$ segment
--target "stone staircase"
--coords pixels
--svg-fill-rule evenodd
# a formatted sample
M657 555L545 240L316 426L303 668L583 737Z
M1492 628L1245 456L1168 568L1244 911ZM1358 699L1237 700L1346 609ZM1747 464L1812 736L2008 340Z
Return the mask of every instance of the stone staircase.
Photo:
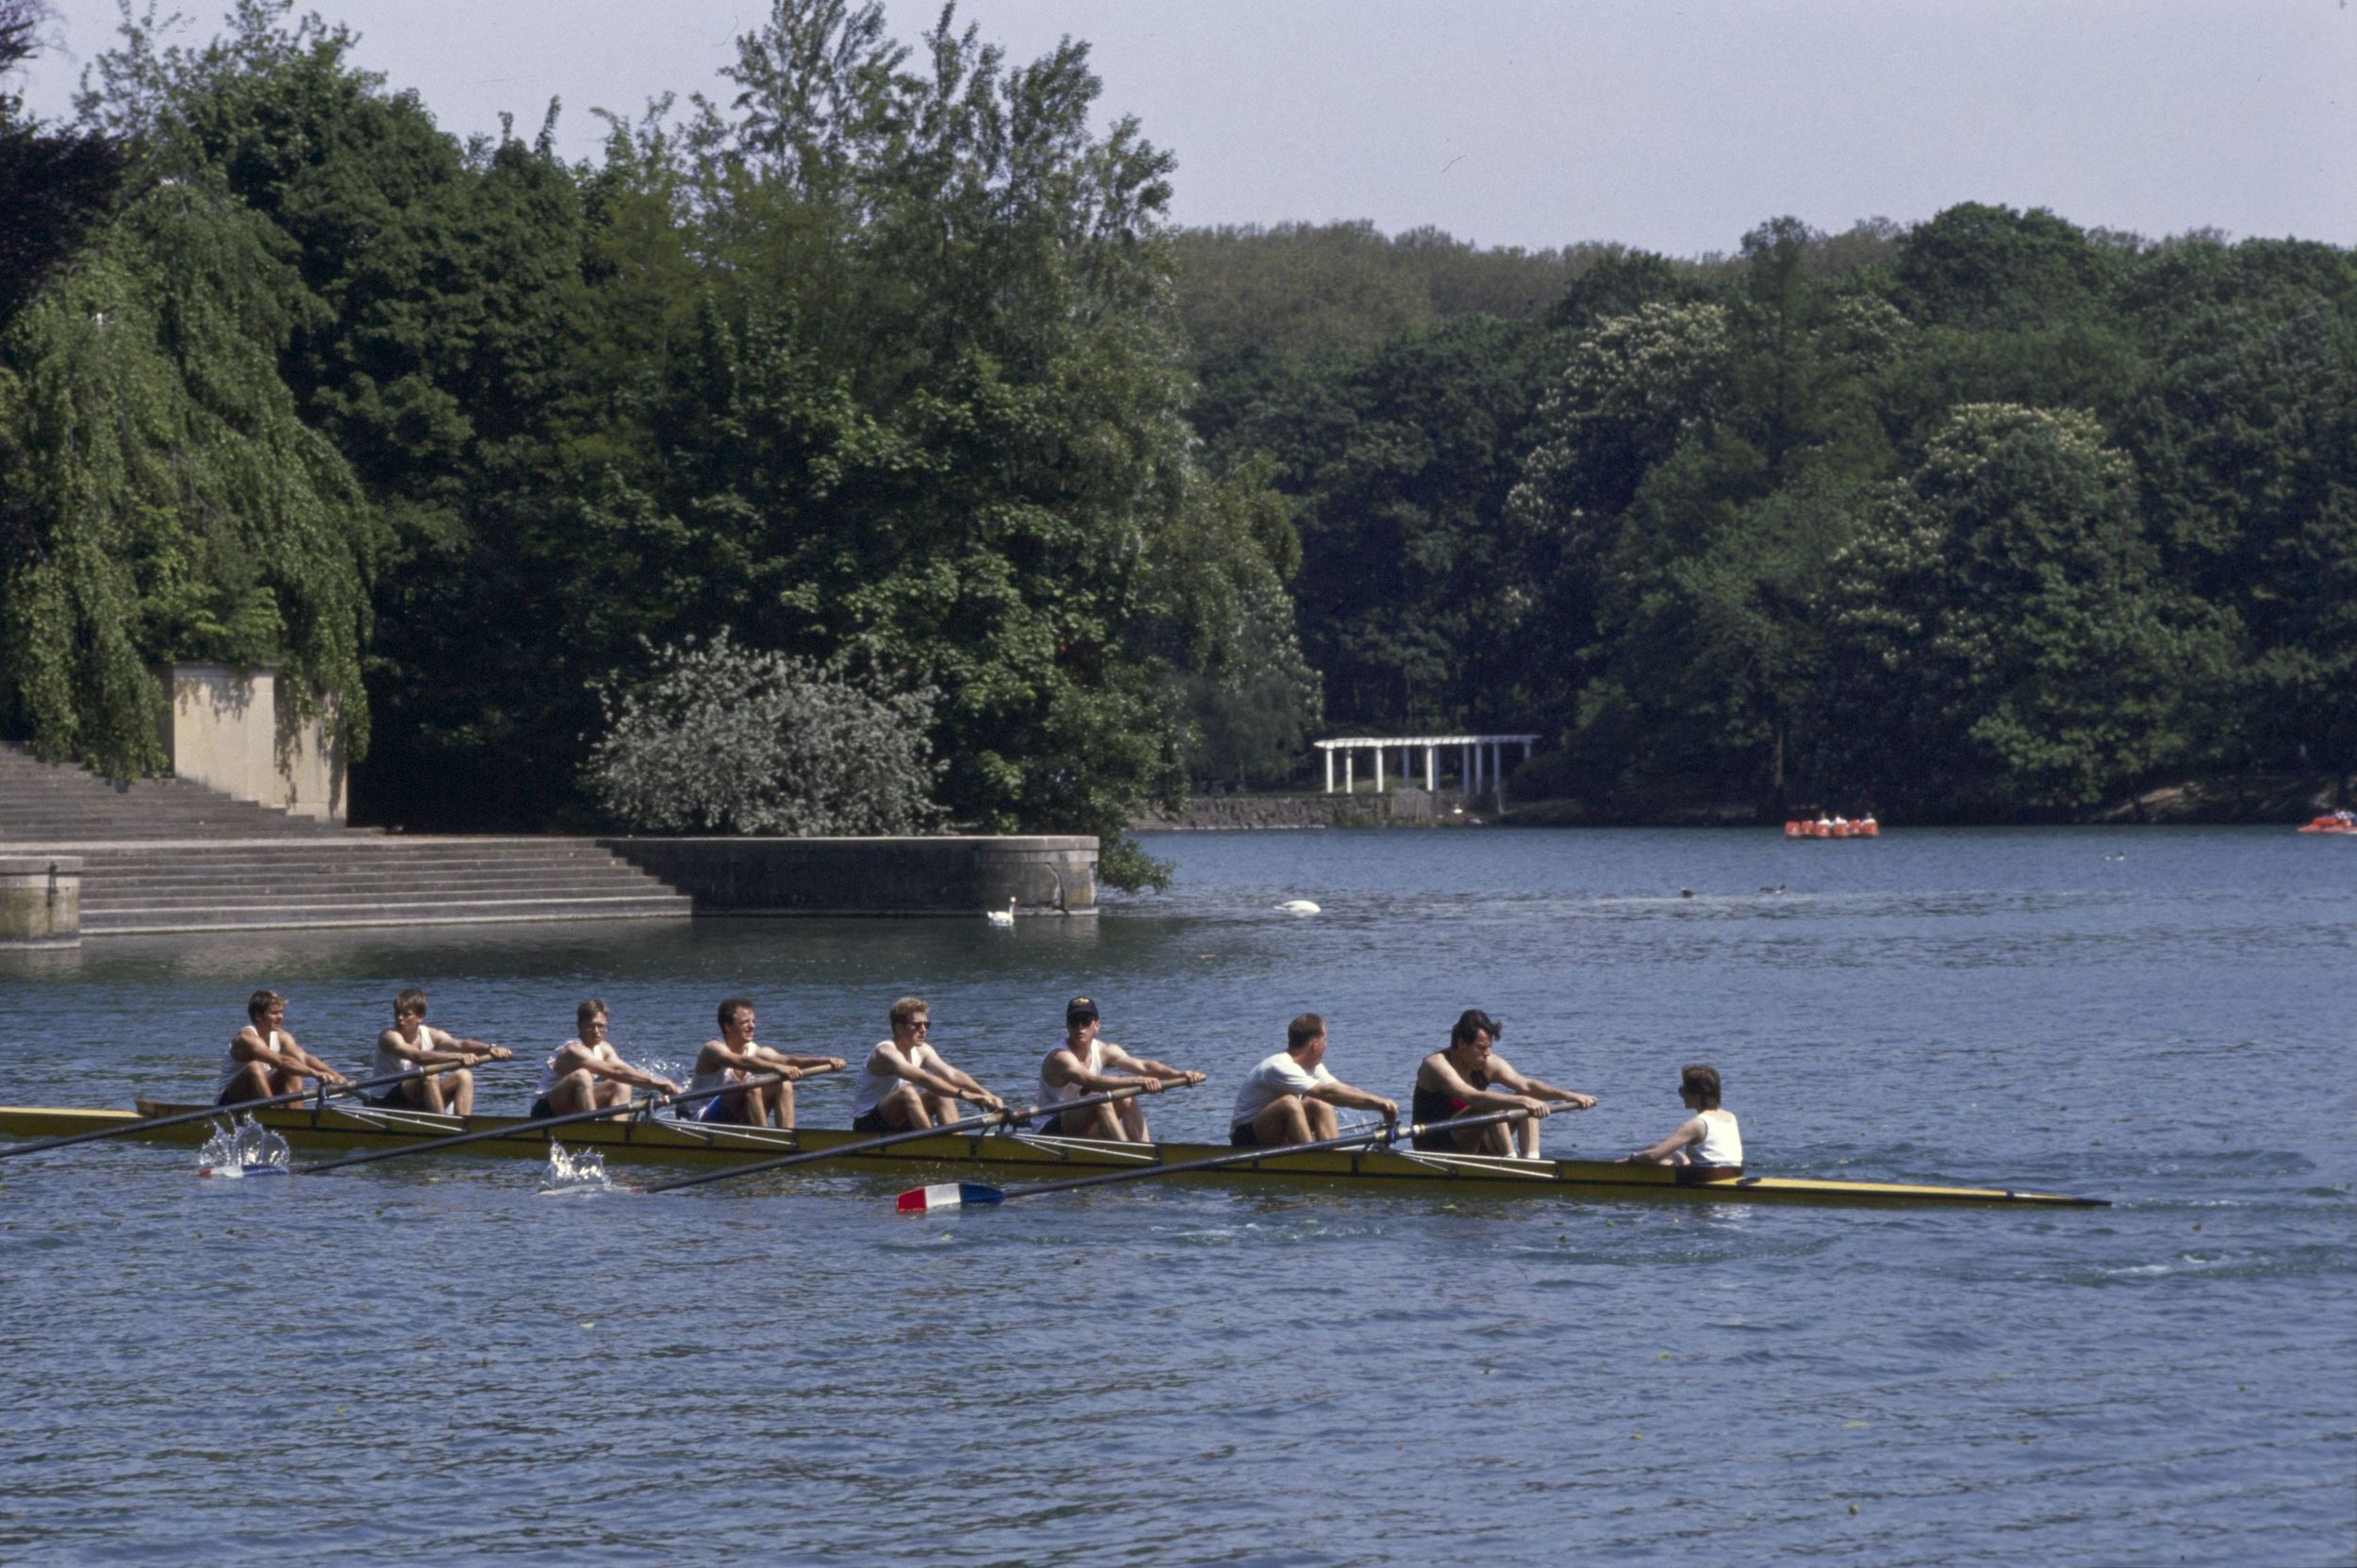
M15 854L72 853L82 858L81 930L84 936L175 932L686 917L693 902L586 838L393 835L295 817L173 779L110 784L79 768L39 762L19 747L0 743L0 851Z

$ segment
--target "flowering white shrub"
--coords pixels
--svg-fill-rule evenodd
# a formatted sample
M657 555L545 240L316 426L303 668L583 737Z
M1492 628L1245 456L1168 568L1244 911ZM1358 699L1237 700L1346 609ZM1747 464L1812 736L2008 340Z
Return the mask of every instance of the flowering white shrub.
M607 699L608 731L593 747L585 772L589 788L609 815L637 829L811 835L906 834L935 826L943 815L931 797L938 772L928 735L935 695L930 688L895 694L837 678L808 659L735 646L725 629L706 646L688 642L655 649L655 669L644 684Z

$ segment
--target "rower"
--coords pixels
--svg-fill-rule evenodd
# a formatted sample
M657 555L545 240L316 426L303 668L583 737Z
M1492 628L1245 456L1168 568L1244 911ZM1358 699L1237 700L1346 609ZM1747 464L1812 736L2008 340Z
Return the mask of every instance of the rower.
M1517 1151L1509 1126L1519 1126L1522 1158L1541 1158L1540 1121L1559 1104L1585 1110L1597 1103L1593 1097L1562 1089L1521 1074L1492 1048L1503 1028L1481 1009L1467 1009L1453 1025L1447 1047L1422 1059L1415 1078L1411 1104L1411 1120L1425 1126L1464 1115L1508 1109L1525 1109L1531 1114L1517 1124L1499 1123L1454 1131L1431 1131L1417 1134L1413 1147L1427 1152L1458 1152L1511 1158Z
M1699 1173L1719 1174L1739 1172L1743 1162L1742 1142L1736 1115L1721 1108L1722 1081L1716 1068L1696 1063L1682 1068L1679 1093L1681 1101L1695 1114L1660 1143L1624 1157L1625 1163L1650 1163L1687 1167Z
M1231 1114L1230 1145L1241 1147L1276 1147L1338 1137L1337 1105L1379 1112L1387 1123L1397 1122L1397 1103L1341 1082L1323 1064L1327 1048L1327 1026L1320 1015L1303 1014L1289 1024L1287 1048L1261 1061L1245 1076Z
M225 1055L215 1104L226 1106L306 1091L306 1079L341 1086L349 1081L342 1074L303 1048L281 1027L288 1004L284 997L264 988L254 993L248 1002L249 1024L234 1036Z
M792 1084L809 1070L841 1070L847 1064L840 1057L799 1056L771 1049L753 1041L758 1017L752 1001L733 997L719 1003L717 1016L721 1037L707 1042L699 1053L687 1092L692 1095L771 1073L782 1075L783 1081L753 1087L736 1087L686 1106L687 1114L699 1122L766 1127L792 1130L797 1122Z
M1157 1094L1167 1084L1195 1084L1204 1081L1205 1074L1173 1068L1162 1063L1131 1054L1122 1047L1098 1037L1099 1013L1092 999L1083 996L1071 999L1065 1013L1066 1037L1043 1062L1038 1100L1043 1106L1130 1086ZM1135 1097L1047 1116L1036 1129L1042 1134L1112 1141L1150 1142L1147 1125Z
M930 1007L923 999L906 996L894 1003L889 1015L892 1038L877 1043L864 1065L854 1095L852 1130L877 1133L921 1129L958 1119L957 1105L962 1101L991 1111L1003 1109L1003 1101L967 1074L948 1064L930 1042Z
M569 1042L547 1061L529 1115L535 1120L610 1107L618 1109L629 1104L633 1086L676 1095L683 1092L677 1082L626 1063L607 1039L608 1013L602 1001L593 999L582 1002L576 1012L580 1036Z
M412 1077L392 1084L373 1103L381 1107L422 1110L438 1114L449 1111L462 1117L472 1115L474 1094L472 1067L486 1062L509 1060L513 1053L504 1048L455 1035L424 1023L428 1005L424 992L414 987L401 991L394 1000L395 1024L378 1036L371 1076L381 1080L430 1066L448 1066L451 1070Z

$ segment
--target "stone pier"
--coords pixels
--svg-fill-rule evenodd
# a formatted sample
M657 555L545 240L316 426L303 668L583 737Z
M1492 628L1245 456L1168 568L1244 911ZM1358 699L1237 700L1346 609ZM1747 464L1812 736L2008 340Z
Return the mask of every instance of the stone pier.
M82 860L78 855L0 855L0 949L74 947L81 942L79 909Z

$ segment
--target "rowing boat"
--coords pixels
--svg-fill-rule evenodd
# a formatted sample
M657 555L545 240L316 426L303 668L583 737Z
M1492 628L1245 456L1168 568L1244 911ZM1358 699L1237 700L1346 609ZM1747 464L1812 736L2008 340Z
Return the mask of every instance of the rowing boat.
M1388 1186L1434 1183L1583 1197L1893 1206L2099 1207L2107 1200L2003 1188L1936 1185L1739 1174L1696 1180L1673 1167L1587 1160L1523 1160L1369 1147L1307 1154L1278 1152L1187 1180ZM1119 1144L1015 1132L977 1132L918 1139L846 1157L831 1168L982 1167L1018 1176L1178 1163L1235 1152L1228 1147L1187 1143ZM674 1164L743 1162L868 1141L869 1134L811 1128L790 1132L650 1118L579 1123L561 1130L561 1141L572 1150L595 1150L606 1158ZM524 1123L524 1118L482 1115L467 1118L338 1102L311 1103L255 1112L253 1119L302 1147L326 1149L380 1147ZM0 1135L41 1137L89 1131L196 1108L141 1099L137 1112L0 1107ZM560 1134L536 1128L470 1145L463 1152L540 1159ZM134 1135L182 1143L204 1142L211 1124L199 1121Z

